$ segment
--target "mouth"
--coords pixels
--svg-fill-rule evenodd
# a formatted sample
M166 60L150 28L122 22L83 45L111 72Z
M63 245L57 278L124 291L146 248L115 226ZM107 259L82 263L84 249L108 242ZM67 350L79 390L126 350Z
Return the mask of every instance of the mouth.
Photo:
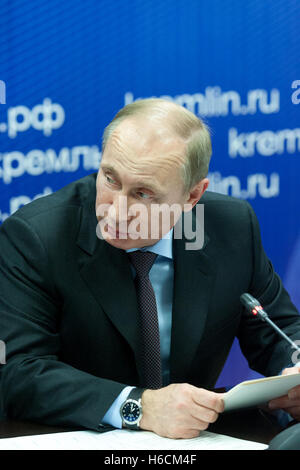
M109 225L107 225L107 232L111 237L116 238L121 238L125 239L129 238L129 233L127 232L122 232L113 227L112 227Z

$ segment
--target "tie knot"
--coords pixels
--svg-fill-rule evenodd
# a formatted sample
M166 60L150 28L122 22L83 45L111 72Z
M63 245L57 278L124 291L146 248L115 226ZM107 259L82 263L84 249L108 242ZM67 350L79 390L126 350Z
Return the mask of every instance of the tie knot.
M130 260L135 269L138 276L143 277L147 276L148 275L153 264L157 256L157 254L147 251L145 252L143 251L138 250L133 252L128 253L129 257Z

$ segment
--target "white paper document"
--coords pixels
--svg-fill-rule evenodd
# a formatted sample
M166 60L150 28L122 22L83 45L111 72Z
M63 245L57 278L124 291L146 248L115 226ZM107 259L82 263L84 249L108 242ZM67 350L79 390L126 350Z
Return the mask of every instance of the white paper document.
M225 407L225 411L229 411L242 408L255 406L264 404L270 400L287 394L290 389L300 384L300 374L298 374L276 376L253 380L245 381L239 384L227 392L223 396Z
M267 445L235 438L206 431L201 432L199 437L191 439L173 439L163 438L151 432L145 431L136 431L121 429L123 430L115 430L104 433L100 433L92 431L76 431L10 438L6 438L0 439L0 450L156 450L245 450L262 450L267 448Z

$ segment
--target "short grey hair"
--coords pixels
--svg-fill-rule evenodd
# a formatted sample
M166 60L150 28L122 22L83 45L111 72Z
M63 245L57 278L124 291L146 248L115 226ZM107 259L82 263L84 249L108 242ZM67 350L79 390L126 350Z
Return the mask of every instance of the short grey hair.
M212 148L209 128L206 123L184 107L170 101L158 98L151 98L138 100L123 107L115 116L105 129L102 138L102 152L104 152L108 140L119 124L125 119L129 117L144 116L156 116L161 120L162 124L169 127L179 137L183 139L186 145L186 153L182 170L182 174L184 185L184 191L188 192L200 181L207 176L209 168L210 159L212 154Z

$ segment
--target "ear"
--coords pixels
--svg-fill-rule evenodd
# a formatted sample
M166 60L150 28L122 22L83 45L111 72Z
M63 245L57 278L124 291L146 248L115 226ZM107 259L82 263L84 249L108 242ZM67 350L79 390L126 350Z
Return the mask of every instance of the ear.
M201 180L189 191L185 205L189 205L184 209L183 208L184 212L188 212L190 210L195 206L202 196L208 187L209 185L209 178L205 178Z

